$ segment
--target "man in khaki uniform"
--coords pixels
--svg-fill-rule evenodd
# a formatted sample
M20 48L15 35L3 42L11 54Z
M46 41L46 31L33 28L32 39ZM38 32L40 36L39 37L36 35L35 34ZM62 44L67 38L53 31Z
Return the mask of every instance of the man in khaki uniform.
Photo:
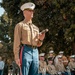
M47 71L49 75L57 75L57 71L56 68L53 63L53 58L52 57L48 57L48 60Z
M63 51L59 51L58 55L55 57L54 62L56 65L58 62L58 56L61 55L62 57L64 52Z
M45 61L45 58L44 57L45 53L41 53L39 56L39 75L46 75L46 69L47 65Z
M53 58L54 61L55 55L53 50L52 50L49 51L49 56Z
M63 63L62 60L62 55L58 55L58 63L55 64L56 69L58 72L58 74L63 75L61 74L65 75L68 75L68 73L67 73Z
M68 65L71 71L71 74L74 75L75 75L75 55L71 55L70 57L70 61Z
M39 28L32 23L33 14L34 12L35 4L31 2L30 2L23 4L20 9L23 11L24 20L20 22L15 26L14 35L14 51L13 49L15 60L17 64L20 68L20 73L23 75L38 75L38 70L39 62L38 58L39 60L38 55L38 48L36 47L40 47L42 44L42 42L45 36L45 33L39 33ZM22 46L20 53L20 59L19 56L19 52L20 48L21 44Z

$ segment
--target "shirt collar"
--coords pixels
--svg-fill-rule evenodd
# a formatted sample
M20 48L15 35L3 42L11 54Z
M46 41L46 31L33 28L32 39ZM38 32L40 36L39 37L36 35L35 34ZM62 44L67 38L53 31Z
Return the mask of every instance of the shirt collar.
M24 18L24 23L28 24L26 25L32 24L32 20L31 20L26 23Z

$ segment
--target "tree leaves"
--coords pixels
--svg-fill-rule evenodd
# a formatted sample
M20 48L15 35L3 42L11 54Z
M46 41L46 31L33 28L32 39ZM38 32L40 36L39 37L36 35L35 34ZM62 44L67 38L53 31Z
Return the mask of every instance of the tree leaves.
M13 1L9 0L3 0L2 6L5 10L7 13L9 19L12 19L12 24L9 28L10 31L9 32L11 36L12 40L13 43L13 34L14 28L16 24L17 23L22 20L23 20L23 15L21 9L20 11L20 7L23 3L28 2L30 1L35 3L36 5L34 16L33 21L33 23L39 27L40 29L40 31L46 28L50 29L49 30L48 34L47 32L46 35L43 46L40 47L40 50L41 52L44 51L46 52L46 47L49 52L49 47L52 47L50 46L54 47L54 49L56 53L60 50L64 50L66 54L67 52L69 55L69 51L70 53L72 49L72 45L70 45L74 42L75 36L75 1L73 0L11 0ZM68 52L65 50L69 50Z

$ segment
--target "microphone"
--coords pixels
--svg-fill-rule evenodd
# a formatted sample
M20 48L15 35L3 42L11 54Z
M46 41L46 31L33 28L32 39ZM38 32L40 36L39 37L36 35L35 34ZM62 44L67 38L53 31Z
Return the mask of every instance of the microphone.
M41 34L45 33L49 31L50 30L46 29L44 30L43 30L39 33Z

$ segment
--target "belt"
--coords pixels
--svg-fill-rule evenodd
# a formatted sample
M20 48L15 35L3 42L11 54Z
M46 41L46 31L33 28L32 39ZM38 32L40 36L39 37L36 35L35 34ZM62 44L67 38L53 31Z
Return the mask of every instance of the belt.
M26 44L25 43L26 46L36 49L37 47L38 46L34 46Z

